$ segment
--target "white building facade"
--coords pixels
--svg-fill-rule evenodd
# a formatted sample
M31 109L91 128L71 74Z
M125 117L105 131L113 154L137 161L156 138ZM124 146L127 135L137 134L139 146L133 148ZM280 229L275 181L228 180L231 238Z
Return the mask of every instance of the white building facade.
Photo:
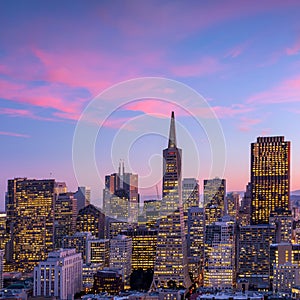
M57 297L61 300L73 299L74 294L81 291L82 285L82 262L81 253L76 253L76 249L61 249L61 250L49 253L47 260L39 263L39 265L34 268L34 290L33 292L34 296L53 296Z

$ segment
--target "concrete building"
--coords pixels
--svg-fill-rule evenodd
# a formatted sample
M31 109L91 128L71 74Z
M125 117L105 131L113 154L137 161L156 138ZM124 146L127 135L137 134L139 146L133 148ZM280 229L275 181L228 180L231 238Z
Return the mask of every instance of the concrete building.
M33 295L46 297L53 296L57 297L61 300L73 299L74 294L81 291L82 285L82 261L81 254L77 253L75 249L61 249L61 250L49 253L47 260L39 263L34 269L34 284Z
M99 264L103 267L101 268L108 267L109 267L110 244L110 243L109 239L88 239L86 245L86 263L88 264L92 263L93 264Z
M119 235L110 240L110 268L115 269L121 269L122 271L123 281L125 285L129 285L130 273L131 275L132 267L132 240L131 238L124 235Z
M216 222L206 226L205 234L204 255L204 286L208 287L233 288L235 286L236 272L236 240L235 223L234 219L227 218L223 217L222 221Z

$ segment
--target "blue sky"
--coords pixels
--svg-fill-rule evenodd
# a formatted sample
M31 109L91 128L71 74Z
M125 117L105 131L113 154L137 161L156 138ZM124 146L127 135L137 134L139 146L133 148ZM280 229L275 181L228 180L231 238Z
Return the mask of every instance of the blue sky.
M300 188L299 154L300 148L299 134L300 94L300 1L115 1L14 1L2 0L0 4L0 126L1 154L0 191L4 201L7 179L19 176L34 178L44 178L53 177L60 181L66 181L70 190L75 190L78 184L73 170L72 157L73 138L76 125L85 108L99 94L119 82L146 76L163 77L186 84L204 97L219 120L223 130L226 143L226 166L224 174L213 174L226 177L228 190L243 190L249 179L249 155L250 143L255 141L257 136L274 135L284 135L292 144L292 189ZM142 193L150 195L156 193L155 186L161 178L161 151L166 145L170 112L174 108L177 122L188 134L194 142L199 161L195 161L189 153L190 142L178 134L178 146L183 149L185 177L196 177L201 181L209 176L209 163L210 157L209 142L202 129L193 125L192 116L199 118L203 117L195 102L193 111L187 116L180 107L154 99L145 99L133 105L118 108L117 104L102 101L102 113L97 122L101 124L103 116L110 116L100 128L95 149L95 156L100 176L114 172L120 158L125 159L127 169L145 176L151 172L157 183L144 181L143 186L148 186ZM143 127L144 135L132 143L133 147L119 158L111 155L111 141L116 139L120 130L124 134L136 131L141 122L148 125ZM88 183L92 188L92 196L96 204L101 195L102 181L93 177ZM146 134L157 121L164 135Z

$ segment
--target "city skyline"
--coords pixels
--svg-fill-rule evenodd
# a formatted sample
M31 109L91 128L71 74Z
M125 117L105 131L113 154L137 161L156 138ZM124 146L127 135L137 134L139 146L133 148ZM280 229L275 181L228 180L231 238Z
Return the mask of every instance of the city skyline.
M224 174L216 174L221 178L225 178L228 191L244 191L250 179L250 145L260 136L284 136L291 144L291 191L300 189L300 171L296 168L300 164L299 115L300 108L299 39L299 2L291 0L285 3L274 1L246 2L242 4L238 1L200 3L192 0L188 4L176 1L138 3L130 1L115 3L92 1L87 6L83 1L67 2L50 1L42 4L35 1L1 1L0 6L0 115L1 163L3 170L0 175L0 194L4 208L4 194L7 189L7 180L17 177L40 178L54 178L58 181L66 181L69 190L76 191L78 184L72 167L72 141L77 121L85 108L91 100L105 89L122 81L147 76L164 77L184 83L203 95L221 123L226 143L226 166ZM158 179L162 179L161 151L167 143L169 114L173 109L178 123L177 144L183 151L183 178L194 177L199 180L201 193L203 193L202 179L209 179L209 140L203 131L193 126L193 114L201 119L204 114L192 100L190 106L195 108L188 116L181 107L156 99L143 99L106 113L112 113L101 128L100 137L96 145L96 157L102 182L92 181L89 185L92 189L92 202L98 204L101 197L105 175L116 172L117 161L107 160L107 153L111 150L107 144L120 131L133 131L145 120L143 139L135 141L131 152L123 154L126 170L143 177L153 169ZM186 130L196 144L200 162L195 169L188 153L188 145L179 127ZM153 122L144 117L150 117L164 128L165 136L151 135ZM141 195L156 195L156 185L142 191ZM187 99L183 99L181 104L184 108ZM104 102L103 109L108 110ZM131 127L126 128L126 121Z

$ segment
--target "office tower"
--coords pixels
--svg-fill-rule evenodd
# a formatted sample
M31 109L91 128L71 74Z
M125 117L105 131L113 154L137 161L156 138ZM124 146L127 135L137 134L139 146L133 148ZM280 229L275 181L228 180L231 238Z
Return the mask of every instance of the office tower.
M269 219L269 223L272 225L276 226L275 241L277 243L287 242L288 243L292 241L293 218L290 213L290 211L286 211L278 214L278 212L271 213Z
M45 180L39 180L23 178L16 178L8 181L8 193L7 212L8 224L10 233L12 256L8 262L14 265L15 269L19 271L32 271L34 266L40 261L44 260L47 256L48 252L52 251L53 247L54 217L54 190L55 182L53 179Z
M145 216L145 222L147 227L150 228L154 226L157 222L160 216L161 202L161 200L157 200L153 199L154 200L144 200L143 213L144 218Z
M122 221L127 222L129 221L130 213L130 205L129 196L127 192L123 189L121 189L116 191L113 195L111 195L109 200L110 202L110 210L106 212L108 215L116 219Z
M162 201L161 212L163 216L165 216L175 211L180 206L182 206L182 188L181 190L182 180L181 164L182 156L182 150L177 147L176 137L175 120L174 112L172 112L171 119L170 127L168 144L168 148L163 150L163 171L162 194Z
M119 234L121 233L121 231L125 230L128 228L129 224L130 223L126 222L114 219L115 218L106 217L106 227L105 225L106 231L106 238L111 239L115 237Z
M187 249L186 238L184 230L184 223L181 196L181 163L182 153L181 149L177 148L176 142L175 121L174 113L172 111L169 135L168 148L163 150L163 183L162 217L158 222L159 224L157 244L156 259L153 281L151 288L156 289L162 287L167 287L169 282L174 282L178 286L189 288L191 284L190 277L188 273L187 256Z
M4 212L0 212L0 250L5 249L6 244L8 241L9 235L7 233L7 228L6 224L7 220L7 214Z
M290 141L285 141L283 136L275 136L273 137L258 137L257 142L251 144L251 180L252 190L251 213L251 224L268 224L269 220L270 214L279 210L282 212L290 211L289 195L290 191Z
M239 214L238 218L241 226L245 226L250 225L251 212L251 208L252 190L251 183L248 183L246 187L246 190L242 199L241 204L239 210Z
M226 210L228 215L236 219L237 221L239 210L239 201L240 197L238 193L234 193L232 192L228 194L227 193L226 200Z
M94 236L101 239L104 238L105 230L105 215L97 208L94 205L90 204L89 205L79 210L77 217L76 224L76 230L80 232L91 232L93 236Z
M94 283L94 277L97 272L103 268L102 264L92 263L86 263L88 264L83 264L82 269L82 282L83 290L87 291L91 291L93 287Z
M62 240L62 247L65 249L70 249L75 248L77 253L81 253L83 261L83 263L86 263L86 256L87 242L90 240L92 240L96 238L89 232L76 232L74 235L70 236L64 236Z
M118 173L114 173L110 175L105 176L105 187L103 191L103 209L106 215L114 217L120 214L123 219L126 218L128 222L137 222L138 214L139 203L138 182L138 174L126 173L125 171L124 162L119 164L119 169ZM123 212L121 213L118 209L116 214L116 203L118 203L116 196L121 198L121 202L123 207Z
M58 297L58 299L72 299L76 293L81 291L82 283L82 263L81 254L75 252L75 249L61 249L61 250L49 253L47 260L39 263L34 269L34 283L33 296L51 297Z
M278 294L286 299L291 299L292 293L292 288L300 285L300 269L299 265L288 263L287 263L280 265L276 265L274 268L274 274L273 285L272 287L274 292Z
M98 264L102 267L100 268L109 267L109 254L110 250L109 241L108 239L90 239L92 240L87 240L86 251L86 263L97 264Z
M193 274L193 280L201 281L202 277L201 270L203 269L204 255L204 209L199 207L192 207L188 209L188 222L187 220L188 228L188 234L187 238L188 246L189 268L189 272Z
M77 213L82 209L90 204L91 196L91 191L90 187L82 186L80 187L78 187L78 189L74 194L74 198L78 199L77 200Z
M274 285L273 284L274 278L275 277L274 272L276 267L291 265L293 266L295 265L299 267L300 267L300 244L296 244L288 243L285 242L283 243L270 244L270 286ZM280 275L280 272L276 273Z
M119 294L124 288L124 283L123 281L121 272L119 270L109 269L99 270L95 275L94 280L94 285L93 289L95 293L106 293L110 295L119 295Z
M67 193L67 186L65 182L55 182L54 188L54 192L57 196L62 193Z
M56 196L54 210L54 241L55 249L58 249L62 247L62 238L67 235L73 235L76 229L77 207L77 199L75 199L73 193L61 193Z
M157 229L149 229L145 227L139 227L137 228L131 228L121 232L132 239L132 270L142 269L146 271L148 269L154 269L156 255L157 239Z
M275 226L264 224L259 225L254 225L244 226L240 227L239 231L238 254L238 277L241 279L246 279L249 283L252 288L269 288L270 264L270 246L275 240Z
M231 288L235 286L236 271L235 256L236 242L235 238L236 234L235 229L235 221L232 219L224 217L221 221L215 222L206 226L205 233L204 258L204 286L209 287Z
M187 214L187 212L189 208L194 206L199 207L199 181L194 178L184 178L182 182L182 200L184 213Z
M3 268L4 254L4 250L1 249L0 252L0 289L4 288L3 287Z
M207 225L217 221L224 216L225 212L225 206L226 184L226 179L215 178L211 179L204 180L204 199L205 217L205 221Z
M119 235L110 240L110 268L122 269L123 283L124 281L125 285L129 285L130 273L131 275L132 267L132 240L131 238L124 235Z

